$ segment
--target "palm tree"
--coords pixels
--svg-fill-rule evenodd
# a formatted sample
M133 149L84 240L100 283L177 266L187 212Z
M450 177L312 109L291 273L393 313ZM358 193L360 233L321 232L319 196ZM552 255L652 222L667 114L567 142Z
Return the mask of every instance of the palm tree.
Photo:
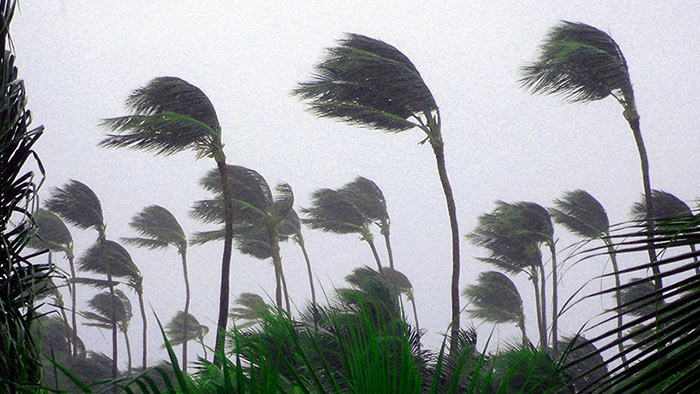
M50 252L63 252L69 263L71 278L75 280L76 276L74 261L73 242L72 236L65 224L56 214L44 209L39 209L31 216L38 227L37 235L31 239L27 246L34 249L41 249L48 248ZM71 344L73 344L72 353L73 357L77 356L77 347L75 346L78 338L76 316L76 286L74 282L71 286L71 313L72 329Z
M285 183L277 184L274 195L266 180L256 171L241 166L227 165L227 177L231 194L231 203L235 218L235 234L239 251L261 259L272 258L276 280L276 300L278 307L282 307L282 282L284 278L279 248L280 236L280 228L284 223L293 205L294 197L291 187ZM191 211L192 216L206 223L222 223L222 202L223 196L221 182L215 171L210 171L200 182L205 189L215 194L214 198L196 202ZM200 244L221 238L221 229L195 233L192 239L192 244ZM284 290L289 313L289 304L286 286Z
M103 242L98 242L88 249L85 253L78 261L78 271L83 272L90 272L105 275L106 279L105 285L109 288L109 293L113 297L105 299L109 302L116 300L115 287L117 283L114 278L120 278L130 277L137 269L134 265L127 251L120 245L114 241L106 240ZM109 319L112 325L113 354L112 361L115 365L118 359L116 342L117 336L117 316L113 316ZM106 311L116 313L118 306L113 306ZM113 373L116 377L117 371L116 365L113 366Z
M509 278L500 272L492 271L489 271L480 273L476 284L467 286L462 293L467 299L473 309L468 311L473 317L497 324L511 322L517 325L521 332L523 345L527 345L529 341L526 334L525 327L525 316L523 310L522 300L517 288Z
M236 328L240 330L243 329L248 328L258 323L263 316L271 311L270 306L265 303L262 297L257 294L245 292L241 294L233 303L238 306L230 309L230 316L234 322L243 321L243 324L236 324Z
M112 273L110 267L106 262L108 255L106 249L106 227L104 223L103 214L100 201L96 194L86 185L76 180L71 180L62 186L53 189L50 197L46 202L47 209L55 213L66 222L84 230L92 229L98 232L98 241L93 250L93 264L104 266L106 271L100 273L106 274L108 282L112 282ZM116 319L112 316L112 360L113 364L112 371L113 379L118 375L118 363L117 332ZM110 293L114 298L114 288L110 286ZM109 309L114 311L115 307Z
M375 223L380 228L380 233L384 236L389 262L389 268L394 269L393 255L390 240L390 222L385 198L381 190L374 182L366 178L358 176L355 180L343 186L339 191L347 196L347 197L363 214L367 218Z
M644 193L647 204L646 217L650 231L653 227L653 208L648 159L641 132L639 116L636 106L633 89L626 61L617 43L606 33L586 24L564 21L552 29L540 50L540 56L536 61L522 68L521 85L534 93L557 94L564 96L568 101L584 103L603 99L611 95L623 108L623 114L633 132L641 163ZM657 289L663 287L659 269L654 263L656 259L653 243L648 249L649 260L652 264Z
M289 234L294 242L300 247L305 261L308 275L313 306L317 305L316 300L315 289L311 264L308 253L305 246L305 242L301 230L301 222L295 210L294 209L290 209L286 219L280 228L280 234Z
M192 340L195 340L201 344L204 354L204 359L207 359L207 352L204 343L204 338L209 330L206 326L199 324L198 320L191 314L185 314L181 311L178 312L166 326L165 330L168 340L172 346L180 345ZM186 330L182 330L183 325L186 326ZM160 347L165 349L165 344Z
M397 292L397 293L406 295L408 301L411 302L417 332L420 330L418 316L412 284L406 275L401 272L389 267L390 268L384 268L383 274L389 282L393 285Z
M563 198L554 200L554 208L548 209L554 222L562 225L571 232L587 240L600 239L605 245L612 264L616 288L621 287L620 273L615 250L610 235L610 226L608 216L602 204L587 192L580 189L564 193ZM617 316L618 329L623 326L623 315L620 309L622 304L621 291L615 291L616 304L619 312ZM618 338L618 344L619 350L622 355L622 360L626 365L626 359L623 350L622 332L620 330Z
M452 236L452 254L451 303L452 318L450 349L455 350L458 344L459 325L459 275L460 269L459 234L455 204L445 165L444 148L439 109L430 91L416 68L406 56L393 46L378 40L357 34L348 34L337 47L329 49L327 58L316 66L316 77L308 82L301 83L292 93L310 102L311 111L319 116L337 119L349 123L389 132L400 132L417 127L425 133L436 157L438 173L446 200Z
M656 229L662 231L664 230L663 222L681 217L693 217L693 212L687 204L672 194L659 190L652 190L653 210L653 217L656 225ZM646 213L646 204L642 201L634 204L632 208L632 215L635 220L641 220L645 219ZM696 251L694 243L689 245L692 252ZM696 265L698 262L698 258L696 255L693 260ZM700 274L700 265L696 269L696 273ZM657 219L660 223L656 223Z
M175 248L180 256L181 260L185 285L185 302L184 313L189 315L190 297L190 288L187 267L187 248L188 244L186 235L175 217L166 209L157 205L152 205L145 208L131 219L130 226L139 233L140 237L133 237L121 238L125 242L140 247L145 247L151 249L164 249L170 246ZM183 343L182 356L183 370L187 372L187 342ZM143 347L143 368L146 369L146 328L144 325ZM187 326L183 325L182 329L185 330ZM145 325L146 320L144 315L143 320Z
M339 234L344 234L355 233L360 235L360 239L368 243L376 263L379 272L382 272L382 265L377 251L373 241L374 237L370 229L371 219L364 215L362 211L353 203L352 199L347 197L347 192L342 192L337 190L326 188L316 190L312 194L311 208L302 208L302 212L308 216L301 221L313 229L320 229L324 231Z
M220 284L220 294L215 351L223 356L224 348L224 334L228 317L230 264L233 241L233 210L230 200L231 191L226 180L226 159L223 148L221 128L213 105L206 95L198 88L181 79L174 77L158 77L142 88L136 89L126 101L126 105L133 114L104 120L102 125L112 132L99 145L105 147L144 149L160 155L168 155L189 149L194 150L198 158L209 157L215 159L223 187L225 227L224 246ZM213 363L220 365L221 361L216 356Z
M128 366L128 373L130 374L132 366L130 344L128 336L129 323L132 316L132 311L131 304L127 296L121 290L116 289L113 296L109 293L98 293L92 299L88 301L88 306L95 312L89 311L80 312L82 316L90 321L83 325L106 329L110 329L115 324L118 326L124 337L127 348Z
M467 237L474 245L483 247L489 251L489 257L477 259L492 265L510 274L526 273L534 288L536 312L541 347L548 348L547 333L545 276L540 245L547 228L546 222L538 209L529 209L535 206L528 203L510 204L499 200L496 208L492 213L481 215L478 219L478 225ZM541 288L538 282L538 275L541 282Z

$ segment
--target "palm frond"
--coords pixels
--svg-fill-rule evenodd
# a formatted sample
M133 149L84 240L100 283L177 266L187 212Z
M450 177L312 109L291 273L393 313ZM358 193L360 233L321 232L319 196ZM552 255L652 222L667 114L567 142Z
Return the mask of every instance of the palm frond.
M230 309L229 316L236 322L242 321L242 324L236 323L236 327L239 329L247 328L255 324L264 316L272 310L272 308L264 302L263 298L257 294L251 293L241 293L239 297L233 303L238 306Z
M351 182L346 184L337 191L344 194L348 200L352 202L369 220L383 222L388 221L388 215L385 197L379 187L372 181L366 178L359 176Z
M588 102L602 99L612 94L617 94L630 101L632 90L626 61L617 43L606 33L586 24L563 21L553 28L540 48L540 55L536 61L522 68L521 85L533 93L558 94L573 102Z
M101 245L99 241L87 250L77 263L79 271L107 274L108 269L114 277L127 277L140 276L140 272L133 262L129 253L120 245L113 241L107 240L104 245L105 260L102 257Z
M282 182L275 186L275 193L273 203L273 215L280 220L284 220L289 214L289 211L293 209L294 201L294 194L292 189L290 185L284 182Z
M670 193L659 190L652 190L652 215L654 219L660 219L654 223L661 226L665 220L686 217L693 217L692 211L688 205L677 197ZM646 202L642 197L642 200L633 204L631 210L631 214L634 220L644 220L646 217Z
M35 249L40 249L47 248L53 251L63 251L67 253L72 253L73 240L70 232L63 221L56 214L44 209L39 209L31 216L38 228L36 235L30 241L26 246Z
M341 234L354 233L359 233L366 224L367 220L356 206L341 193L332 189L325 188L316 190L312 194L312 200L311 207L307 208L302 208L302 212L308 217L302 220L302 222L314 229L320 229L324 231Z
M96 195L87 185L75 180L71 180L61 187L55 187L52 192L50 197L46 202L47 209L55 213L65 221L82 229L93 229L102 234L104 227L103 215L100 201Z
M126 242L134 245L151 249L160 249L165 248L169 245L174 245L182 254L187 248L187 240L184 231L172 213L161 206L157 205L152 205L145 208L131 219L129 225L139 233L142 237L126 238L121 238Z
M84 325L99 327L107 329L111 329L112 325L112 315L114 315L115 323L121 327L127 325L132 315L131 303L126 295L116 288L114 296L107 292L99 293L87 302L88 307L93 310L81 312L82 316L91 321ZM112 305L114 305L114 314L112 314Z
M188 149L193 149L199 158L213 155L220 145L220 125L213 105L206 95L197 87L179 78L173 77L159 77L152 80L145 86L135 90L126 101L126 106L133 113L126 116L104 119L101 124L112 133L100 142L100 146L110 148L129 148L146 150L161 155L169 155Z
M472 317L495 323L502 323L511 322L517 324L524 318L522 300L517 288L509 278L500 272L492 271L487 271L479 274L477 284L467 286L462 293L468 300L472 308L468 311Z
M202 340L209 330L206 326L200 324L194 315L188 313L187 315L182 311L178 311L174 317L168 323L165 328L168 340L172 346L176 346L192 340ZM160 347L164 348L165 344ZM183 326L186 329L183 331Z
M418 113L428 113L438 108L431 93L416 68L407 57L394 47L379 40L356 34L347 34L345 38L338 41L338 46L328 49L327 57L316 67L316 73L311 81L301 83L291 93L308 101L312 112L321 117L335 118L346 122L391 132L403 131L418 126L406 119Z
M596 239L608 233L610 225L607 214L603 206L591 195L587 192L579 189L565 193L563 197L554 201L554 207L549 210L553 220L567 228L571 232L588 239Z

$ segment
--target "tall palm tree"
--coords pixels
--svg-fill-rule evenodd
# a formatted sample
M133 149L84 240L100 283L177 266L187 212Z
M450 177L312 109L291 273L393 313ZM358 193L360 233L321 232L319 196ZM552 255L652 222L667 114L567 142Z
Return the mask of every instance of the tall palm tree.
M184 313L189 315L190 297L190 286L188 277L187 262L187 248L188 244L186 235L175 217L166 209L158 205L152 205L145 208L131 219L129 225L139 233L140 237L131 237L121 238L125 242L140 247L145 247L151 249L164 249L170 246L174 247L180 255L185 285L185 302ZM183 371L187 371L187 342L183 343L182 355ZM146 338L144 334L143 368L146 369ZM182 330L188 328L183 324ZM188 335L183 332L183 335Z
M285 183L281 183L276 186L274 195L265 179L256 171L241 166L227 165L227 177L231 194L230 200L235 218L235 235L238 247L242 252L261 259L272 258L276 280L276 300L278 307L282 307L282 282L284 278L279 247L280 237L280 229L293 206L294 196L291 187ZM200 182L205 189L215 194L214 198L196 202L191 211L192 216L206 223L221 223L223 199L222 186L219 178L214 171L210 171ZM221 229L195 233L192 238L192 244L200 244L221 238ZM288 296L284 286L285 298L289 306Z
M312 300L312 304L315 308L317 304L311 264L308 253L305 246L305 242L301 230L301 222L295 210L294 209L290 209L286 219L280 228L280 233L285 234L290 234L292 239L300 248L302 252L306 265Z
M350 201L363 213L363 215L375 223L380 228L380 233L384 236L390 268L394 269L393 255L390 240L390 222L385 198L381 190L374 182L359 175L356 179L340 188L339 192L345 194Z
M373 241L374 237L371 231L370 226L372 222L353 202L347 195L347 192L342 192L338 190L325 188L316 190L312 194L311 208L302 208L302 212L308 217L301 221L313 229L320 229L324 231L339 234L359 234L361 240L367 242L373 255L379 272L382 272L382 265L376 248Z
M189 149L194 150L198 158L209 157L215 159L223 187L225 226L224 245L220 285L220 294L215 351L222 355L224 351L224 334L228 317L230 264L233 241L233 210L229 197L231 192L226 181L226 157L224 153L221 128L213 105L206 95L197 87L179 78L173 77L158 77L149 82L146 86L135 90L126 101L126 105L133 114L103 120L103 126L112 132L99 145L105 147L142 149L160 155L168 155ZM216 356L213 363L220 366L221 360Z
M653 226L653 208L648 159L640 128L640 119L637 109L632 85L626 61L619 46L607 33L586 24L563 21L552 29L540 49L539 58L534 62L522 68L521 84L533 93L556 94L564 96L568 101L584 103L603 99L611 95L623 108L623 114L632 131L640 158L645 199L647 203L646 217L650 230ZM653 267L657 289L661 289L662 283L659 268L654 263L656 259L653 244L650 244L648 250L649 260Z
M173 347L189 341L195 340L201 344L204 354L204 359L207 359L207 352L204 343L204 337L209 331L208 327L201 325L195 317L191 314L185 314L181 311L178 311L165 328L168 340ZM183 324L187 327L184 331L182 330ZM161 348L166 347L163 344Z
M684 217L693 218L693 212L687 204L672 194L659 190L652 190L653 210L653 216L655 223L657 230L664 231L663 222ZM645 219L646 213L646 205L644 201L634 203L631 211L634 219L639 220ZM694 243L689 245L692 252L696 251ZM692 261L697 264L699 260L696 255ZM696 273L700 274L700 265L696 269ZM657 219L660 223L656 223Z
M500 272L492 271L480 272L477 284L467 286L462 293L467 299L472 308L469 312L473 317L498 324L509 322L516 324L521 331L523 346L529 343L526 333L525 326L525 316L523 310L523 306L521 297L514 283L506 276Z
M536 312L541 347L548 348L546 308L545 274L540 247L542 240L542 234L546 232L547 225L538 209L529 209L533 206L523 203L510 204L499 200L496 208L493 212L479 216L477 226L467 237L474 245L483 247L489 251L489 257L478 259L511 274L526 273L534 288Z
M131 303L126 295L120 289L115 289L114 294L106 293L98 293L87 303L89 308L94 311L82 311L80 315L90 321L83 325L107 329L111 329L112 325L116 324L123 335L127 349L127 356L128 362L127 370L130 375L132 367L130 344L128 334L129 323L132 316L132 310Z
M72 280L76 278L72 235L63 221L56 214L44 209L39 209L31 216L38 227L37 235L31 239L27 246L36 249L48 248L52 252L63 252L68 261ZM76 357L78 350L76 346L78 337L77 331L76 312L76 286L74 282L71 286L71 320L72 330L71 340L73 357Z
M316 68L316 77L308 82L301 83L292 93L309 102L312 112L319 116L337 119L349 123L389 132L399 132L417 128L424 132L435 154L438 173L446 200L452 236L452 257L451 302L452 320L450 349L455 350L458 344L459 325L459 274L460 270L459 233L454 198L447 174L444 153L444 146L439 109L430 91L412 62L396 48L379 40L356 34L348 34L344 39L340 40L337 47L328 50L328 55Z
M105 286L109 289L109 294L113 297L105 299L110 303L117 299L115 286L117 285L116 278L129 278L137 269L134 265L128 253L122 246L115 242L110 240L105 240L103 243L99 241L89 248L77 262L79 272L90 272L100 274L106 276ZM110 320L112 325L113 353L112 361L115 364L118 356L115 344L117 336L115 334L118 328L117 324L118 320L116 316L112 316ZM116 313L118 306L113 306L106 311ZM116 377L116 367L117 365L113 365L113 371Z
M602 204L586 191L578 190L567 192L561 198L554 201L554 207L549 209L550 214L554 222L562 225L571 232L587 240L601 240L605 245L613 268L613 272L616 288L621 287L620 272L616 254L610 234L610 226L608 216ZM618 310L617 319L618 328L623 326L623 314L620 309L622 304L621 292L619 290L614 293ZM623 351L622 333L620 330L618 338L618 348L623 357L622 361L626 364L626 356Z
M110 267L106 262L108 258L106 247L106 227L100 201L96 194L86 185L76 180L71 180L61 187L57 187L53 189L50 197L46 202L47 209L55 213L66 222L84 230L93 229L98 233L98 240L96 245L92 248L94 263L105 267L104 273L107 277L108 282L112 282L112 273ZM118 356L116 320L113 316L112 335L112 374L115 379L118 372ZM114 298L114 288L110 285L110 293ZM116 309L112 306L111 311Z

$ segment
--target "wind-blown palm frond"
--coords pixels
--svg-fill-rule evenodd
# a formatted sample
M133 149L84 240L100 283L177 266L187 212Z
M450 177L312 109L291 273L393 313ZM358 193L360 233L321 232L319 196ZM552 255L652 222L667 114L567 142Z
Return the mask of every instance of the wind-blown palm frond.
M342 193L332 189L324 188L316 190L312 194L312 205L308 208L302 208L302 212L308 217L301 221L314 229L320 229L324 231L341 234L354 233L360 233L367 224L367 219L358 208Z
M596 239L608 233L610 225L607 214L603 206L592 196L588 192L581 190L573 190L575 191L566 192L562 198L554 201L554 207L549 210L553 220L567 228L571 232L588 239Z
M46 202L46 207L59 216L65 221L82 229L88 229L92 228L102 234L104 231L104 226L103 215L100 201L96 195L87 185L75 180L71 180L62 187L57 187L53 189L51 196Z
M179 78L173 77L160 77L152 80L145 86L134 91L126 102L127 108L132 111L131 115L102 120L102 125L112 132L98 145L109 148L120 148L125 147L149 151L161 155L168 155L192 148L196 153L198 158L212 156L212 152L216 151L220 135L220 125L213 105L206 95L197 87Z
M511 322L517 324L524 318L523 311L522 300L516 287L508 277L501 273L494 271L487 271L479 274L477 284L467 286L463 291L463 295L468 299L472 309L467 310L473 317L487 321L497 323L502 323Z
M107 240L104 245L105 261L101 257L101 246L99 242L90 247L81 258L77 262L79 271L94 272L94 273L105 274L109 271L113 277L129 277L139 270L133 262L129 253L120 245L113 241Z
M384 195L377 185L372 181L363 177L357 177L356 179L340 188L338 191L346 196L346 198L354 204L369 220L376 221L381 221L388 220L388 216L386 202Z
M192 340L196 340L202 343L204 337L209 331L208 327L201 325L195 317L191 314L185 315L183 311L178 311L177 313L165 327L165 331L169 341L172 346L176 346ZM182 328L185 323L187 326L187 337L183 336L183 330ZM164 348L165 344L160 347Z
M31 216L38 228L36 236L31 239L27 246L34 249L40 249L47 248L52 251L61 251L67 254L72 254L72 250L73 240L70 232L62 220L56 214L44 209L39 209Z
M652 190L653 210L653 215L654 219L671 219L681 217L686 217L693 216L692 211L688 205L677 197L670 193L659 190ZM631 211L632 216L634 220L644 220L646 216L646 202L643 200L633 204ZM660 222L655 220L656 225L663 224Z
M175 246L180 252L187 250L187 238L182 228L175 217L166 209L157 205L152 205L145 208L131 219L129 225L137 231L143 237L138 237L122 238L123 241L141 247L145 247L151 249L161 249L171 245Z
M114 298L107 292L97 294L87 302L88 306L93 311L87 311L81 312L82 316L90 321L83 325L107 329L112 329L112 314L111 309L112 301L115 309L114 317L118 326L123 331L127 329L128 323L132 316L131 304L126 295L120 289L115 289L115 294Z
M616 42L606 33L586 24L563 21L551 31L540 49L540 56L535 62L522 68L521 84L535 93L560 94L574 102L585 102L603 99L612 94L624 96L631 93L632 89L626 61Z
M312 112L319 116L339 119L346 122L392 132L404 131L418 125L406 119L415 114L436 110L437 106L430 91L423 81L418 71L408 58L394 47L379 40L356 34L348 34L345 38L338 41L339 46L329 49L327 58L316 66L315 79L301 84L291 93L309 101Z
M265 303L262 297L257 294L251 293L241 293L239 297L233 302L237 306L230 309L230 316L234 321L238 329L243 329L248 328L254 325L266 314L271 312L271 307Z

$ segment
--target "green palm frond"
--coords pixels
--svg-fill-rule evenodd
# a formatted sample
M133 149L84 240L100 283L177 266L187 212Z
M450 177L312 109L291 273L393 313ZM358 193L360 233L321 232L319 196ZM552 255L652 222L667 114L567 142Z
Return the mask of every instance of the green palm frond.
M566 192L562 198L554 201L554 207L549 210L552 217L555 222L564 226L571 232L588 239L596 239L608 233L610 225L607 214L603 206L591 195L587 192L582 190L573 190L575 191Z
M289 237L293 237L300 236L301 232L301 221L298 216L294 209L290 209L284 219L284 221L278 229L280 236Z
M133 113L130 115L102 120L102 125L112 132L98 145L109 148L120 148L125 147L149 151L161 155L169 155L188 149L193 149L199 158L213 155L221 148L220 125L213 105L206 95L197 87L179 78L173 77L159 77L152 80L145 86L135 90L126 101L126 107Z
M71 234L64 222L56 214L44 209L39 209L31 216L38 228L36 235L29 242L27 246L34 249L42 249L47 248L52 251L61 251L72 255L72 250L73 242Z
M275 193L273 197L273 215L281 221L289 215L289 211L293 209L294 201L294 194L292 189L290 185L284 182L282 182L275 186Z
M382 273L387 280L394 286L395 286L398 292L407 296L410 301L413 297L413 288L411 283L407 276L401 272L397 270L393 269L389 267L384 267Z
M329 188L317 189L312 194L312 200L311 207L307 208L302 208L302 212L308 217L302 220L302 222L312 228L334 233L342 234L353 233L360 233L367 224L368 220L357 207L340 192Z
M316 73L312 81L300 83L291 93L308 101L312 112L318 116L338 119L349 123L391 132L397 132L407 130L418 125L406 119L417 114L429 113L437 108L434 98L415 67L407 57L394 47L379 40L356 34L347 34L345 38L338 41L338 46L328 50L327 56L316 68Z
M87 311L81 312L82 316L90 321L83 325L108 329L112 329L112 302L114 305L114 318L120 329L125 330L132 316L132 311L131 304L127 296L121 290L115 289L115 295L113 296L107 292L99 293L87 302L88 306L93 311Z
M344 194L348 200L352 202L368 219L373 221L388 222L388 215L385 197L379 187L372 180L359 176L351 182L346 184L337 191Z
M165 328L168 340L172 346L176 346L194 340L202 341L204 337L209 331L208 327L200 324L194 315L188 313L187 315L182 311L178 311L174 317L168 323ZM165 349L165 344L160 347Z
M116 277L125 277L140 276L140 272L133 262L129 253L120 245L113 241L107 240L104 245L106 258L103 261L101 254L101 243L97 242L85 252L85 253L77 262L79 271L106 274L110 270L112 275Z
M229 315L236 324L237 329L244 329L250 327L256 323L272 310L272 307L264 302L263 298L257 294L253 293L241 293L239 297L233 302L237 306L230 309Z
M686 217L692 217L693 215L692 211L688 205L677 197L670 193L659 190L652 190L652 214L654 218L663 219ZM631 214L634 220L642 220L646 218L646 203L643 198L641 201L634 203L631 209ZM654 223L658 225L660 223Z
M103 215L100 201L96 195L87 185L75 180L71 180L62 187L54 188L49 199L46 202L47 209L55 213L65 221L82 229L88 229L92 228L100 233L104 232L104 226Z
M184 231L173 214L163 207L156 205L152 205L145 208L131 219L129 225L139 233L142 237L122 238L123 241L134 245L151 249L161 249L171 245L175 246L181 254L187 250L187 239Z
M588 102L602 99L614 93L619 100L632 101L632 88L626 61L617 43L606 33L586 24L564 21L553 28L540 48L540 55L536 61L523 67L520 83L533 93L558 94L573 102Z
M467 286L463 291L463 296L467 298L472 309L468 310L472 317L495 323L502 323L511 322L517 324L524 318L522 300L517 288L511 280L503 274L495 271L487 271L479 274L477 284Z

